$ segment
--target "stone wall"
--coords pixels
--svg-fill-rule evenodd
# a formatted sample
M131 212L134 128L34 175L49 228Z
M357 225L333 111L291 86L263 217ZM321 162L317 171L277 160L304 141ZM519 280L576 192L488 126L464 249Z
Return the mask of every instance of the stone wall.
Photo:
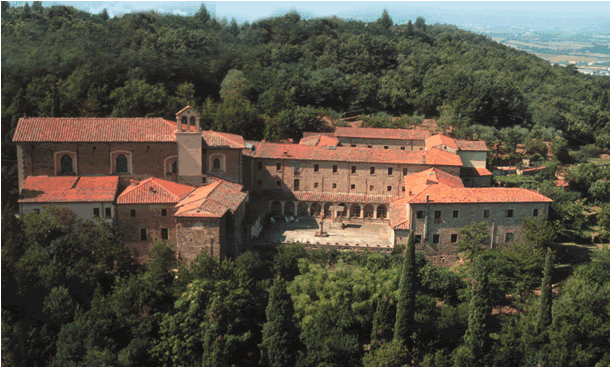
M387 149L402 150L412 151L423 150L425 147L425 140L413 140L381 139L359 138L337 137L342 146L350 147L352 146L368 148L369 147L379 149L384 149L388 147Z
M220 177L235 183L242 183L242 158L241 149L224 149L208 148L204 150L204 157L202 163L204 172L210 172L212 175ZM217 158L221 159L221 170L213 169L213 158Z
M176 231L176 248L179 255L188 262L192 261L195 257L205 250L212 256L223 259L226 255L224 246L226 233L226 217L220 218L177 218Z

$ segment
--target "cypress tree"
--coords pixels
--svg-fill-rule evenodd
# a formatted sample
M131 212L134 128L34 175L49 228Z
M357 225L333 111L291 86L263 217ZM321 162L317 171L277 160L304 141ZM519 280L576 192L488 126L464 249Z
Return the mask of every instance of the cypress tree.
M228 365L228 357L225 348L225 343L226 321L224 320L224 310L221 304L220 296L215 296L207 311L208 315L207 316L206 329L204 335L204 350L202 367L220 367Z
M488 278L487 269L481 257L477 257L475 260L473 276L474 276L472 295L469 311L468 328L464 336L464 344L469 351L471 356L475 357L475 364L481 364L483 356L486 337L486 320L490 313L490 308L488 296L489 292Z
M376 346L385 342L387 337L388 332L391 332L390 311L390 305L387 297L385 296L377 301L377 308L373 318L373 326L371 334L371 346Z
M544 332L547 327L552 323L552 289L551 278L553 269L552 256L553 258L552 250L548 249L545 262L542 282L541 287L541 292L539 301L538 322L537 326L540 333Z
M403 262L401 278L400 277L399 293L397 305L396 323L394 329L394 339L404 343L409 337L409 329L413 326L415 311L415 305L417 286L417 272L415 258L415 247L413 230L411 232L408 239L406 251Z
M300 349L295 325L293 321L294 311L292 300L286 289L284 280L278 277L275 281L269 292L269 300L266 312L267 322L264 324L262 332L262 342L260 346L261 352L261 363L266 364L272 367L291 366L295 364L296 350Z

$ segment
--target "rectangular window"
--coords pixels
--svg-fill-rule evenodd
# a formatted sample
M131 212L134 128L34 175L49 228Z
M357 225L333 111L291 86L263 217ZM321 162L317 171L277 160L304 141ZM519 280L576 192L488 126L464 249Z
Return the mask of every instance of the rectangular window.
M392 186L387 186L387 190L388 192L392 191Z
M314 172L319 172L319 166L318 164L314 164Z
M355 144L351 144L351 147L356 147L356 145Z
M147 239L147 230L146 228L142 228L140 231L140 240L142 241L146 241Z
M337 165L333 165L332 167L332 171L333 173L337 173Z
M130 216L132 217L136 217L136 210L134 209L133 208L130 212Z
M403 176L407 176L408 174L408 170L407 168L403 168Z
M538 209L534 209L533 212L533 217L538 217L539 213L539 210Z
M98 208L94 208L93 211L93 216L96 217L100 217L100 209Z
M161 209L161 215L162 217L166 217L167 215L167 209Z
M281 163L276 163L276 171L281 171Z
M441 211L435 211L434 216L434 223L441 223Z
M421 235L414 235L414 241L416 244L421 243Z
M390 167L388 169L388 174L390 177L393 173L393 169L394 168Z
M457 210L453 210L453 218L458 218L459 216L459 211Z
M300 165L299 163L295 163L294 166L294 175L296 176L300 175Z
M374 190L374 186L372 185L370 185L369 190L372 191Z
M424 211L416 211L416 218L419 219L423 219L424 217Z
M295 179L294 182L294 190L297 191L299 190L300 185L300 181L299 179Z
M262 170L263 168L263 164L262 162L258 162L257 165L258 170Z
M337 186L336 183L332 183L332 187L334 190Z
M202 182L203 184L207 183L207 177L202 177Z
M351 166L351 173L354 174L356 173L356 166Z
M313 187L316 188L318 187L318 182L314 182L314 183Z
M433 244L438 244L440 241L440 234L433 234Z
M351 189L354 190L355 188L355 184L351 184Z
M370 174L373 175L375 174L375 167L370 167Z
M111 208L105 208L105 217L107 218L111 218L112 216L112 212Z
M276 182L275 186L277 187L281 187L281 181L280 180L276 180Z
M262 186L263 185L263 181L259 179L257 182L258 184L258 186Z
M402 190L402 192L405 192L405 188L403 185Z
M505 213L505 214L507 218L512 218L513 216L513 210L511 209L507 209Z
M164 240L168 240L169 238L169 232L167 228L161 228L161 239Z
M458 234L451 234L451 243L455 243L457 242Z
M488 210L484 210L483 214L484 218L489 218L490 215L490 211Z
M513 240L513 233L506 233L505 238L505 242L509 242Z
M403 146L399 148L402 150L405 150L405 147Z
M372 145L368 145L368 148L372 148Z
M389 147L388 146L384 146L384 149L389 149Z

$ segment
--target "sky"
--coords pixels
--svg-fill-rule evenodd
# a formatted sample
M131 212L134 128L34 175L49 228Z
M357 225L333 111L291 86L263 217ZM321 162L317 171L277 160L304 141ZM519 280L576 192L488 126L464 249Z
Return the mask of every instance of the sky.
M454 24L461 27L513 27L543 30L584 31L599 31L610 32L610 1L539 1L535 2L521 1L415 1L411 2L403 1L214 1L199 2L193 1L57 1L43 1L43 7L58 4L68 5L93 13L100 13L105 7L111 17L135 11L154 10L163 13L171 13L181 15L194 15L203 3L209 11L219 18L235 19L240 24L246 21L250 22L267 17L281 15L294 9L301 14L302 18L313 18L334 16L369 21L377 19L386 8L394 22L400 24L423 16L428 24L441 23ZM23 2L12 1L11 6L22 6Z

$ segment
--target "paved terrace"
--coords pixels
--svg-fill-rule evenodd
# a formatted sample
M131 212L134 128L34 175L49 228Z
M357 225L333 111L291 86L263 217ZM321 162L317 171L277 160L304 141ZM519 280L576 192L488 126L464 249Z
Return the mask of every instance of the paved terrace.
M262 243L271 243L275 244L284 243L294 243L299 242L306 246L311 245L348 246L355 249L378 249L389 249L393 247L390 241L391 230L389 226L386 222L356 220L352 221L348 220L343 220L346 225L345 229L341 229L340 222L334 222L329 219L324 221L324 231L330 236L326 237L316 237L315 235L319 230L318 222L314 219L310 217L298 217L299 222L291 222L287 223L282 219L267 225L264 230L255 242Z

